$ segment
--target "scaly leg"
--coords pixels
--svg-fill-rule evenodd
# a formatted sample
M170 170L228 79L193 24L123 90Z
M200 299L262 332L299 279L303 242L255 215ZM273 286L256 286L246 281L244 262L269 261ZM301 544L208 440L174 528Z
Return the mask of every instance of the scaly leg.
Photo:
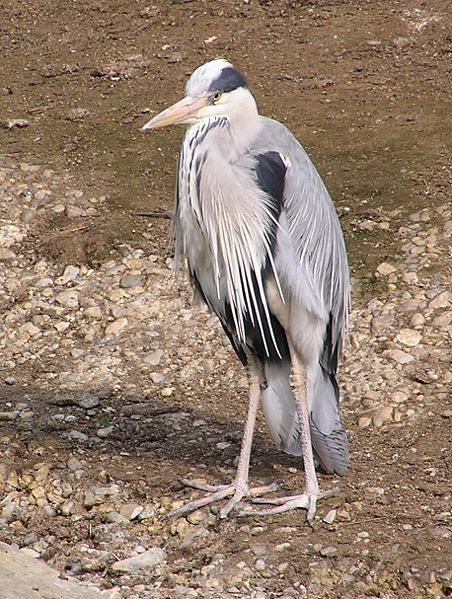
M256 497L265 493L271 492L279 488L280 484L276 483L269 485L250 489L248 486L249 466L255 422L261 394L261 384L263 380L263 373L261 364L254 358L250 356L248 368L249 388L249 403L236 476L234 482L228 485L220 485L216 486L200 484L183 479L182 483L190 487L210 492L208 496L190 502L177 509L171 511L164 515L164 519L190 512L232 495L228 502L221 508L218 514L219 518L225 518L238 502L245 497Z
M297 508L307 509L307 522L312 525L316 511L317 499L337 493L340 489L336 488L326 492L320 493L316 474L310 435L309 414L307 396L307 379L305 369L292 342L288 338L292 365L293 385L297 411L300 425L305 478L305 484L304 491L301 495L297 495L275 499L257 499L253 503L266 503L279 506L278 507L261 510L244 511L241 515L267 515L280 513Z

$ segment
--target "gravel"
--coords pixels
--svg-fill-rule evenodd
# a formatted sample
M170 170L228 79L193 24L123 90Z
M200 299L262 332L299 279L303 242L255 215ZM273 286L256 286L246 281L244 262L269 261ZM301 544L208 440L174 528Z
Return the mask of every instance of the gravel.
M178 472L187 472L195 461L199 443L218 458L218 475L231 476L240 437L240 419L224 428L213 425L203 409L192 414L197 396L227 397L243 393L245 383L217 321L203 309L189 308L190 290L174 291L169 262L142 247L122 246L114 256L95 267L55 262L36 252L33 242L36 229L54 213L77 211L77 218L89 218L106 198L89 199L62 176L33 165L1 161L0 166L0 306L0 362L6 400L0 404L1 442L9 453L0 471L0 533L5 540L27 549L26 560L37 559L101 586L105 572L118 597L274 597L324 596L341 580L376 588L380 575L382 588L398 584L394 575L372 570L364 564L379 547L373 535L358 528L364 503L384 507L389 500L383 480L368 484L357 482L351 496L319 509L317 540L306 533L300 546L299 514L296 526L281 526L287 521L274 519L272 523L239 519L227 542L231 550L226 556L217 522L210 510L200 510L164 525L157 517L187 498L187 491L180 492L171 460L171 445L180 443L185 461ZM450 227L450 208L446 205L415 212L401 226L385 220L400 243L401 255L377 265L373 275L384 291L356 301L350 317L350 339L341 373L345 414L352 430L352 451L370 434L382 442L389 431L400 430L401 439L416 434L415 423L431 413L425 397L431 392L444 401L452 380L448 355L452 334L452 300L443 266L447 264L446 240ZM447 572L439 566L434 572L405 570L399 579L408 589L446 588ZM302 555L310 575L293 576L293 555ZM25 466L9 468L23 446L32 458ZM425 531L440 544L445 525L437 522ZM299 481L301 471L276 464L287 480ZM398 448L380 458L397 464ZM210 455L203 453L197 475L206 469ZM438 478L437 466L425 473L431 482ZM340 542L354 525L354 541ZM265 462L267 449L260 449L255 460ZM446 423L451 415L444 407L438 416ZM378 459L363 450L362 459ZM278 589L279 595L271 595L269 589ZM397 527L412 535L413 529Z

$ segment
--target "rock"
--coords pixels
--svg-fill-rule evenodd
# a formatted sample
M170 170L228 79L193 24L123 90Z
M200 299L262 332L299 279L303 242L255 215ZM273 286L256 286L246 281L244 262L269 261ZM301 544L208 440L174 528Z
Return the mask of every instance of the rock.
M369 427L370 426L372 422L372 418L370 416L366 415L363 415L358 418L358 426L360 429L364 429Z
M127 274L120 278L120 287L123 288L128 289L126 288L140 287L142 286L144 279L145 278L141 275L137 275Z
M4 128L10 130L27 127L29 125L29 121L26 119L20 118L17 118L13 119L7 119L3 124Z
M74 122L80 122L93 115L92 114L91 111L86 108L79 107L71 109L67 112L65 119Z
M391 264L386 262L382 262L384 263L379 264L376 270L379 275L386 277L396 272L398 270Z
M415 313L412 317L410 321L410 326L413 327L422 327L425 323L426 321L424 316L420 313Z
M384 406L375 413L373 417L373 422L376 427L381 427L384 423L392 421L393 413L393 408L390 406Z
M89 436L84 433L80 431L75 430L71 430L68 434L68 437L76 441L84 442L88 440Z
M78 405L81 407L85 409L92 409L100 405L100 401L98 397L92 394L88 393L84 394L82 398L78 401Z
M100 307L98 306L91 306L87 308L86 308L84 312L85 316L89 318L97 319L101 319L102 317L102 311Z
M122 516L128 520L131 521L137 518L144 511L144 507L137 504L130 503L132 504L126 504L122 506L119 513Z
M109 426L107 427L106 427L98 429L96 433L98 437L102 438L106 438L109 436L110 436L114 429L114 426Z
M74 281L76 280L80 272L80 268L70 265L69 265L65 267L61 280L61 284L65 285L69 282Z
M327 546L329 547L322 548L319 552L322 557L333 557L337 555L338 551L336 547L332 546Z
M145 356L144 355L143 362L151 366L155 366L159 365L164 353L162 349L157 349L149 354Z
M414 347L420 343L422 337L420 332L412 329L401 329L399 333L396 338L400 343L409 347Z
M2 599L25 599L34 596L49 599L81 599L120 599L117 591L113 589L102 591L92 586L88 586L76 580L67 578L60 578L60 572L52 568L28 554L30 550L27 547L27 552L18 550L9 545L0 542L0 567L1 595ZM38 557L39 553L35 552Z
M165 377L163 374L156 372L151 372L149 376L153 383L157 385L161 384L165 381Z
M324 523L331 524L335 521L337 515L337 511L336 509L332 509L324 516L323 521Z
M20 228L14 225L5 225L0 228L0 247L4 248L8 248L15 244L21 242L25 236L25 233L22 232Z
M106 327L105 332L105 336L107 337L119 335L127 326L128 322L127 318L123 317L112 322Z
M398 363L404 365L409 363L413 361L415 358L411 355L403 351L398 349L393 349L395 350L390 350L388 353L388 357Z
M71 290L66 290L57 294L55 298L56 302L65 307L72 308L79 308L79 303L78 294L76 290L70 289Z
M452 295L449 291L444 291L435 297L428 305L429 308L434 310L448 307L451 301Z
M111 569L116 572L135 573L139 573L143 571L147 572L166 559L166 554L164 550L156 547L144 552L136 556L120 560L112 564Z

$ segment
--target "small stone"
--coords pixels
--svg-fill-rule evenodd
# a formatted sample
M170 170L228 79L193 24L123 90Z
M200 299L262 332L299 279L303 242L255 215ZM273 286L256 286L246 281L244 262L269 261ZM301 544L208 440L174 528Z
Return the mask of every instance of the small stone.
M166 557L166 554L164 550L159 548L152 548L136 556L117 561L111 565L112 570L117 572L138 573L142 571L148 571L164 561Z
M123 276L122 276L119 283L121 288L125 288L126 289L128 288L141 287L145 278L141 275L137 275L127 274Z
M113 432L114 428L114 426L109 426L107 427L98 429L96 433L98 437L103 438L107 438Z
M69 282L74 281L76 280L80 272L80 268L70 265L68 265L64 270L61 281L63 285L65 285Z
M155 366L159 365L164 353L162 349L157 349L144 357L143 360L146 364L153 366Z
M160 393L162 397L169 397L173 394L174 390L174 388L172 387L166 387L162 389Z
M85 409L92 409L100 405L100 401L98 397L94 395L90 394L85 394L82 398L78 403L79 406Z
M68 111L65 118L70 121L73 122L79 122L84 120L92 115L91 111L86 108L78 107L72 109Z
M413 285L418 283L418 276L416 272L406 272L401 277L404 282L410 285Z
M121 507L119 514L125 518L130 521L136 519L144 511L144 507L137 504L126 504Z
M85 211L81 208L80 207L69 204L65 207L65 211L67 218L71 219L78 218L84 215Z
M38 541L39 539L38 535L34 531L25 535L23 539L23 544L26 546L30 545Z
M13 410L15 411L1 411L0 414L0 421L12 421L16 419L19 415L19 411L17 410Z
M376 427L381 427L384 423L392 421L393 413L393 408L390 406L385 406L377 411L373 418L373 422Z
M5 384L9 385L13 385L16 381L15 377L13 376L6 376L4 380Z
M266 568L266 562L262 559L257 559L255 563L255 569L258 571L264 571Z
M128 322L127 318L123 317L116 320L112 322L106 327L105 331L105 335L106 337L115 336L121 333L128 324Z
M60 507L60 511L63 516L70 516L74 511L75 506L75 502L71 499L67 499Z
M58 293L55 298L56 302L65 307L72 308L78 308L79 305L78 292L72 289L71 289Z
M415 313L412 317L410 321L410 326L415 327L422 327L425 323L426 321L424 316L420 313Z
M80 431L75 430L71 430L68 435L68 437L76 441L83 442L87 441L89 437L84 433Z
M451 301L452 294L448 291L444 291L435 297L428 305L430 309L436 309L447 308L449 305Z
M396 338L400 343L409 347L415 347L421 341L422 337L420 332L412 329L401 329L399 333Z
M10 130L27 127L29 125L29 121L26 119L20 118L17 118L13 119L9 119L4 122L4 128Z
M363 415L358 418L358 426L360 429L364 429L369 427L370 426L372 422L372 418L371 417L367 415Z
M165 379L165 376L162 374L158 372L151 372L149 376L150 376L150 378L154 384L158 385L163 383Z
M329 547L322 548L319 552L322 557L333 557L337 555L338 551L336 547L332 546L327 546Z
M409 363L413 361L415 358L411 355L403 351L398 349L393 349L395 350L390 350L388 353L388 357L398 363L404 365Z
M102 311L100 307L98 306L92 306L85 309L84 313L86 317L96 319L100 319L102 316Z
M337 511L336 509L332 509L327 513L323 519L323 522L327 524L331 524L335 521L337 513Z
M187 520L190 524L194 524L194 525L198 524L202 522L207 518L202 510L196 510L187 515Z
M382 276L386 277L396 272L398 270L392 264L385 262L382 263L377 266L377 273L381 275Z

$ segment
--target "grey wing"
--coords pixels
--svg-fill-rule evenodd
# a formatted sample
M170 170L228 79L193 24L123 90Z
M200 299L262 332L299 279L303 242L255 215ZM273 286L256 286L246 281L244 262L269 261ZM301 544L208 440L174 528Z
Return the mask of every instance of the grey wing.
M335 377L337 363L346 329L349 304L349 274L344 241L337 215L330 197L318 173L304 150L288 130L279 123L266 119L259 145L279 152L286 164L283 210L280 217L276 265L286 302L290 304L290 333L308 370L308 377L311 382L308 397L310 409L312 445L317 458L326 471L344 474L348 463L348 446L347 435L342 428L339 410L339 392ZM296 454L296 444L293 448Z

